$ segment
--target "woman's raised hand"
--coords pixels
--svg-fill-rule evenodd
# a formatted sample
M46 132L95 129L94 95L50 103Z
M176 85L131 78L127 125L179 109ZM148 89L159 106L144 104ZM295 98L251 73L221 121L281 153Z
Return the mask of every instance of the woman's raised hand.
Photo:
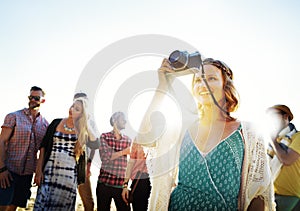
M175 72L172 67L168 59L165 58L162 62L161 66L158 70L159 81L159 85L158 88L163 90L167 90L170 83L171 84L175 78L176 77L171 74L167 74L169 73L173 73Z

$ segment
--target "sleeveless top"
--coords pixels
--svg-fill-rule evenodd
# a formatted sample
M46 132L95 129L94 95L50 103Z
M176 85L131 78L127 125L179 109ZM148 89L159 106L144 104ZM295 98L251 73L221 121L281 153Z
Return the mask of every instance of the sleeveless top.
M76 199L77 193L77 176L76 163L74 151L74 147L77 140L77 134L65 134L61 132L56 131L53 136L53 144L50 157L45 166L44 171L44 179L41 185L38 189L34 207L35 211L43 210L52 211L71 211L75 210Z
M238 210L238 197L240 188L242 164L244 155L244 145L241 132L241 125L240 127L223 140L209 152L205 154L200 151L194 143L188 131L185 134L180 150L180 157L178 181L178 185L171 194L169 206L169 210Z

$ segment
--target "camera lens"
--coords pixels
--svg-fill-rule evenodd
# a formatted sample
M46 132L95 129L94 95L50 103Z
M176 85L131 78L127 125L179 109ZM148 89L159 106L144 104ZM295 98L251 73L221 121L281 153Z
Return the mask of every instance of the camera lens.
M171 66L175 69L182 69L186 67L187 62L188 58L188 53L184 51L175 50L177 51L172 52L169 57L169 62L170 60Z
M177 50L173 52L172 52L169 57L170 62L173 63L178 61L180 57L181 53L181 52Z

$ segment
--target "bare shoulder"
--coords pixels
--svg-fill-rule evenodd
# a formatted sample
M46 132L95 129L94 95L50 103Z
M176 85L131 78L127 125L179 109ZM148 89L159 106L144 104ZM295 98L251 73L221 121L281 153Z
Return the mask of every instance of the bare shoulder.
M236 130L240 127L241 123L241 122L237 120L233 120L235 121L226 122L226 127L228 127L228 129Z

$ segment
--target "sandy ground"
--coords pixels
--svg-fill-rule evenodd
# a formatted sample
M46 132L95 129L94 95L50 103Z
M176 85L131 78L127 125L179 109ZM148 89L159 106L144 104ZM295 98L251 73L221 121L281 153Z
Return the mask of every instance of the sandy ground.
M31 190L32 194L30 199L27 205L27 208L18 208L17 211L28 211L33 210L35 198L37 190L37 187L32 187ZM77 194L76 209L76 211L84 211L83 205L81 200L79 194ZM95 209L96 211L96 208Z

